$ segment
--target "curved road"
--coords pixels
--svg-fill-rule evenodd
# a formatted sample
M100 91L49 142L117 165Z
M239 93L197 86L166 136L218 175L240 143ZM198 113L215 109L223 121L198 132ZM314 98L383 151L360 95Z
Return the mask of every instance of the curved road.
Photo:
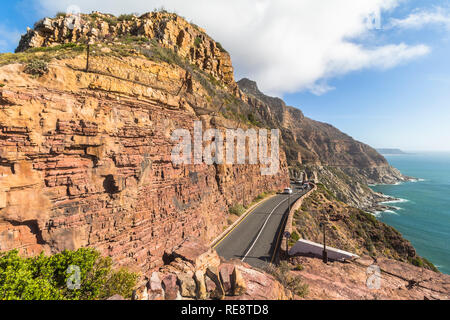
M279 194L268 200L264 201L255 208L224 238L216 244L215 248L219 255L227 259L239 259L255 267L262 268L268 263L273 262L281 239L281 234L284 230L285 218L288 214L289 199L289 195L283 194ZM290 203L291 205L307 192L293 188L294 193L290 195Z

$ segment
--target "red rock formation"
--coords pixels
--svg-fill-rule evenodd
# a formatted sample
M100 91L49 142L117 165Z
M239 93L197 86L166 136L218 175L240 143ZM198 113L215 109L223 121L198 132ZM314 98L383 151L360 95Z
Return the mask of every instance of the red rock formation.
M176 143L170 139L174 128L189 129L192 135L194 121L201 120L206 128L216 126L221 129L237 127L238 123L211 114L211 110L218 107L208 103L208 93L196 79L192 80L192 88L183 88L187 71L177 66L148 60L141 57L117 58L104 56L92 57L92 63L106 73L82 72L84 56L66 60L52 60L47 75L37 78L24 74L22 64L7 65L0 68L0 77L8 84L0 89L0 251L18 248L27 255L36 255L42 250L52 252L91 246L112 257L118 263L145 272L163 263L162 258L165 249L175 246L188 236L207 242L222 232L227 223L228 207L242 201L242 192L236 185L245 187L247 203L263 191L280 189L289 182L284 153L278 175L262 177L259 165L218 166L202 164L196 165L174 165L171 160L171 152ZM149 76L144 85L129 80L136 69ZM199 115L196 110L199 105L209 107L209 113Z

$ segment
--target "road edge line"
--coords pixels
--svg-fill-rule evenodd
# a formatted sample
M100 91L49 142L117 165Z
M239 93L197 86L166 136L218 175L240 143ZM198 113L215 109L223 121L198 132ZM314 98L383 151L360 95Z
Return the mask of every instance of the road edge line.
M211 242L210 243L209 247L213 249L214 249L233 232L235 228L243 222L258 206L277 195L277 193L276 193L269 196L257 203L252 206L240 217L230 226Z
M256 238L253 242L251 246L247 251L241 261L244 262L248 255L251 251L255 245L264 229L267 223L272 215L279 206L287 200L289 199L287 198L286 198L276 205L266 219L263 225L259 231Z

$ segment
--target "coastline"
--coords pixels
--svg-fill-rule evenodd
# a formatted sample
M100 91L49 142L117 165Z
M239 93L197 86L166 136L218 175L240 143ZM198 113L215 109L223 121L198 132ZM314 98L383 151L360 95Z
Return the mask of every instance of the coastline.
M430 260L442 273L450 274L450 261L448 251L449 228L448 219L448 200L449 180L448 172L449 156L422 154L415 154L414 157L391 157L391 165L412 176L404 182L392 184L374 184L370 185L371 190L377 194L374 205L369 211L373 215L379 220L397 229L404 237L410 241L420 256Z
M405 176L405 180L403 180L393 183L384 183L368 184L369 188L380 198L375 199L373 205L367 209L369 213L377 217L378 217L383 213L387 212L395 214L397 210L398 211L403 208L389 205L396 203L403 203L408 202L411 200L396 197L379 192L373 190L373 187L382 186L396 186L401 185L407 183L415 183L419 182L426 181L425 179L407 176Z

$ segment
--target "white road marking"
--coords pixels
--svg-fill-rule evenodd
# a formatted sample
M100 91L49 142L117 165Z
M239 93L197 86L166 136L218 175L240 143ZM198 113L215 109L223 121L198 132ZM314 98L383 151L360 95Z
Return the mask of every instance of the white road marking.
M241 261L244 262L244 261L255 245L263 231L268 221L273 213L281 204L289 199L290 198L286 198L286 199L280 202L272 211L266 219L264 223L252 245L244 256Z

